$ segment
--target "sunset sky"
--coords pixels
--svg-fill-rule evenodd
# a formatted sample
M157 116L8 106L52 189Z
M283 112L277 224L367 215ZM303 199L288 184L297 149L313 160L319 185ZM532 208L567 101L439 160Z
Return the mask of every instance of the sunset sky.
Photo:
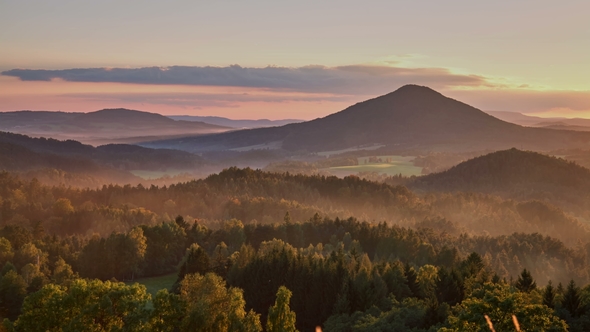
M354 103L386 93L410 83L425 85L483 110L514 111L543 116L590 117L590 0L404 1L139 1L71 1L61 0L43 1L1 0L0 9L0 111L30 110L93 111L104 108L123 107L167 114L212 115L234 118L311 119L339 111Z

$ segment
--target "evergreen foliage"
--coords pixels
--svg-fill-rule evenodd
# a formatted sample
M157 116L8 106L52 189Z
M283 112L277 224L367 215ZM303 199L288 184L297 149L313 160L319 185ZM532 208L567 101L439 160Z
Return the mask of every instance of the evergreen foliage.
M535 289L536 289L536 283L533 279L530 273L525 268L519 276L515 285L520 291L529 293L530 292Z

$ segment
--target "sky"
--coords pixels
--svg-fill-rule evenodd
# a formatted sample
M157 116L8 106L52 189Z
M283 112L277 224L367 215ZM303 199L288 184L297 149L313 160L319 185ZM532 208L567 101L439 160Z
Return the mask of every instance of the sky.
M305 1L174 1L0 0L0 111L29 110L51 110L86 112L107 108L122 107L166 114L213 115L232 118L311 119L337 112L352 104L390 92L406 84L424 85L485 111L511 111L546 117L590 117L590 0L517 0L475 1L471 0Z

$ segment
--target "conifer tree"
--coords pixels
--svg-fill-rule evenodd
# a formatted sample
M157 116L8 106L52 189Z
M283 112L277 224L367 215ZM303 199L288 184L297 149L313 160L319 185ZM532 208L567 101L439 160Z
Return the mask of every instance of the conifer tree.
M565 292L564 288L561 282L559 282L557 287L556 290L556 294L561 295L562 297Z
M551 308L555 308L555 299L556 293L554 288L552 285L552 281L550 280L543 293L543 304Z
M411 268L409 264L406 264L404 273L407 280L407 284L411 292L413 297L420 297L420 286L417 280L417 275L413 267L412 266Z
M536 288L536 283L527 269L523 269L523 270L517 280L516 284L516 288L523 292L529 293L530 292Z
M563 299L562 305L565 309L569 311L572 317L579 317L581 313L581 306L580 291L573 280L571 280L566 289Z
M455 271L448 272L446 269L442 268L439 272L438 279L436 286L436 290L437 300L441 303L446 303L452 306L462 301L464 296L463 285L461 278L457 272Z

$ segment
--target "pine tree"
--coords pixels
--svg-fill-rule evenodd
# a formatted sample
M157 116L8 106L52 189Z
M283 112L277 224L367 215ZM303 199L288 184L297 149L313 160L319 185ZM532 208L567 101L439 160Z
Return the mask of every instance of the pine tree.
M281 286L277 292L275 304L269 308L268 318L266 326L266 331L271 332L293 332L297 331L295 327L296 318L296 314L290 310L289 304L292 294L290 290L283 286Z
M563 299L562 305L565 309L569 311L572 317L579 317L581 312L581 306L580 291L573 280L571 280L566 289Z
M524 268L516 283L516 288L523 292L529 293L530 292L535 289L536 289L536 283L532 277L530 273L530 272L525 269Z
M556 294L560 295L561 297L565 292L565 291L561 282L559 282L557 287L556 290Z
M550 280L543 293L543 304L551 308L555 308L555 298L556 294L555 290L552 285L552 281Z
M474 276L478 274L485 266L484 262L480 255L474 252L473 252L462 262L461 266L463 273L465 277Z
M458 273L455 271L448 272L446 269L442 268L439 272L439 278L436 285L436 289L437 299L439 303L446 303L452 306L462 301L464 296L463 285L462 281Z

